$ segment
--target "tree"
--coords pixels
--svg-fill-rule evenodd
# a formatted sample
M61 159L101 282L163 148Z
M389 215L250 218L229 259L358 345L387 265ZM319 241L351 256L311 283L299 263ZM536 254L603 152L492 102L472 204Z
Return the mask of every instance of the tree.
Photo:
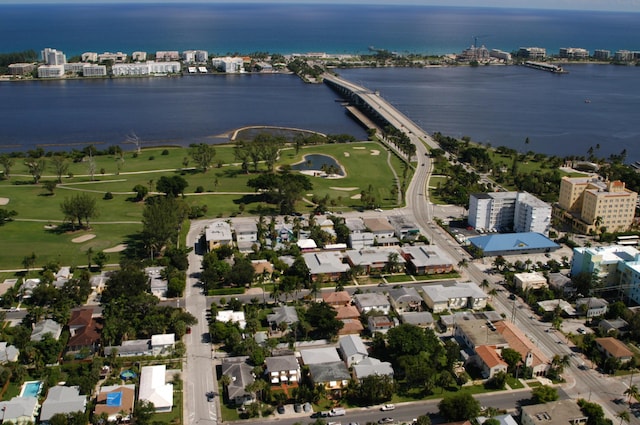
M417 417L415 424L416 425L431 425L431 419L429 415L425 414L426 415L421 415Z
M178 175L175 175L170 177L166 176L160 177L156 184L156 189L160 192L176 197L183 194L185 189L188 187L188 183L183 177Z
M393 354L393 356L398 357L406 355L415 355L427 350L429 343L425 331L420 327L410 324L402 324L392 328L387 333L387 344L389 352Z
M51 158L51 163L58 181L56 182L61 183L62 181L62 176L68 172L69 166L68 160L64 157L60 155L56 155Z
M2 166L4 178L9 178L10 176L11 169L14 164L14 159L9 156L5 154L1 155L0 156L0 166Z
M9 210L1 208L0 209L0 226L3 226L6 222L14 220L13 219L13 217L17 215L17 212L14 210Z
M299 200L305 192L313 189L313 185L308 177L302 174L293 174L285 173L283 174L263 174L249 180L247 185L257 191L261 191L266 198L267 202L279 205L280 214L291 214L294 210L295 202Z
M367 405L370 405L390 401L395 391L395 384L392 377L385 375L378 375L374 374L363 378L359 386L358 398Z
M620 424L618 425L622 425L623 422L625 422L629 423L630 419L630 415L628 410L624 410L619 412L616 414L616 417L620 419Z
M136 197L133 199L137 202L142 201L146 197L149 192L148 188L141 184L139 184L134 186L132 190L136 193Z
M633 384L623 392L624 395L628 396L628 404L631 404L631 399L633 398L637 400L640 396L640 392L638 388L635 384Z
M216 152L214 147L210 145L203 143L190 145L189 153L200 169L205 173L211 165L215 156Z
M35 265L36 255L33 251L31 254L23 257L22 264L28 274L30 269Z
M43 172L45 168L45 163L44 159L32 159L24 164L29 168L29 172L32 176L35 184L38 184Z
M52 180L48 180L43 183L43 188L49 192L49 195L53 195L55 189L57 185L57 182Z
M242 286L250 284L253 280L255 275L255 271L252 264L250 259L248 257L237 255L235 258L234 263L226 279L229 283L233 285Z
M324 302L312 303L304 313L304 319L312 326L315 339L330 339L336 336L338 332L345 324L340 320L336 319L337 311L328 304Z
M443 398L438 405L439 412L447 421L452 422L467 420L469 420L478 416L480 412L480 404L471 394L465 393L457 393Z
M78 227L82 227L83 219L86 224L86 228L90 228L89 220L98 216L99 215L96 204L96 199L87 193L80 193L64 199L60 206L66 220L69 220L73 224L77 219Z
M518 365L522 362L522 358L521 354L517 351L511 348L503 348L501 354L503 360L507 363L509 372L513 373Z
M155 412L155 407L153 403L149 401L140 400L134 403L134 409L132 414L133 418L133 423L136 425L149 425Z
M143 212L143 227L141 238L146 247L150 250L152 259L154 255L160 253L162 249L170 243L177 241L178 234L183 221L186 216L186 207L183 200L177 199L171 196L165 197L155 197L148 199Z
M558 395L557 389L546 385L540 385L542 386L535 387L532 391L532 399L535 404L541 404L546 403L552 401L558 400L559 396Z

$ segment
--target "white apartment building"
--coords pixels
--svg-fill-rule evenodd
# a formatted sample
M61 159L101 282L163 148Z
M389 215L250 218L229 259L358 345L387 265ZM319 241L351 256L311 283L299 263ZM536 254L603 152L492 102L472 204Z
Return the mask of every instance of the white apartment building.
M81 61L84 62L97 62L98 60L98 56L97 52L84 52L81 56Z
M521 47L518 52L519 56L531 59L544 59L546 56L546 49L538 47Z
M126 76L145 75L158 74L177 73L181 71L181 66L179 62L155 62L147 61L149 62L141 63L113 64L112 71L114 76Z
M589 56L589 51L583 48L566 47L568 48L559 48L559 55L561 58L576 59L587 59Z
M512 60L512 54L498 49L491 49L489 53L490 57L509 62Z
M85 64L82 71L84 77L102 77L107 75L107 70L105 65L89 64Z
M176 61L180 59L180 55L178 51L157 51L156 54L156 61L166 61L164 62Z
M42 60L44 61L45 65L64 65L66 62L66 57L64 53L55 49L50 48L46 48L41 51Z
M548 235L550 227L552 209L550 205L540 200L527 192L492 192L470 194L468 223L479 231L512 231L520 233L529 232L534 232Z
M548 236L551 225L552 207L551 205L526 192L519 192L517 195L515 209L513 230L518 233L535 232Z
M78 73L78 74L82 73L85 63L79 62L75 62L71 63L65 63L64 65L64 69L65 73Z
M208 58L208 52L203 50L187 50L182 52L182 60L186 63L206 63Z
M126 62L127 58L127 54L122 52L113 53L111 52L105 52L103 53L98 55L98 61L102 62L105 61L110 61L114 63L121 63Z
M142 51L136 51L132 53L132 60L135 61L139 62L143 62L147 60L147 53Z
M59 78L64 76L64 65L43 65L38 68L38 78Z
M212 59L212 67L221 69L224 73L239 73L244 71L243 67L244 63L243 59L240 57L217 57Z

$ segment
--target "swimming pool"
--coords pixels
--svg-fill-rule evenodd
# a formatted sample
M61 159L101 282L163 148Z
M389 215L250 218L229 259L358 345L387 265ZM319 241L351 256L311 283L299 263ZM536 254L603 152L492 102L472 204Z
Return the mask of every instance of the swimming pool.
M23 384L20 394L20 397L36 397L39 395L42 385L42 381L28 381Z

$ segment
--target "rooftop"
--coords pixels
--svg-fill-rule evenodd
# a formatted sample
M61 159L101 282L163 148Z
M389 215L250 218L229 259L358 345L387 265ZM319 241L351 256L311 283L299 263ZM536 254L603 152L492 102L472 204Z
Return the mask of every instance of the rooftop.
M475 246L483 250L485 254L489 254L493 252L518 251L523 251L528 249L533 250L542 250L546 249L553 250L557 249L561 246L539 233L531 232L525 232L523 233L492 234L469 238L469 241Z

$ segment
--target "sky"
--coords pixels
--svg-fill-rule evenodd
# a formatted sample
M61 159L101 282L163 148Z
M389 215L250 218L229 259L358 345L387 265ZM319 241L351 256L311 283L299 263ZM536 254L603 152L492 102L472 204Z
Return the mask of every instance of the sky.
M537 9L591 10L640 12L640 0L515 0L239 0L244 3L297 3L301 4L308 3L343 4L349 3L354 4L428 5L487 7L495 7ZM45 3L49 4L64 3L70 4L123 3L180 3L181 0L47 0L0 0L0 5L5 4ZM188 0L184 2L199 3L234 3L234 0Z

